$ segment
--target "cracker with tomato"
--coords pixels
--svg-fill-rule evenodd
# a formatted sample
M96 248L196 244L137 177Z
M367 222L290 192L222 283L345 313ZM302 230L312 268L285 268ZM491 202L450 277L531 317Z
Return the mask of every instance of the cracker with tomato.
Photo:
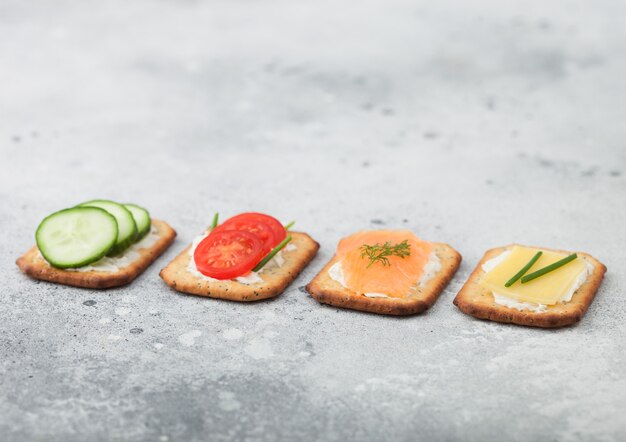
M254 301L274 297L282 293L313 258L319 249L319 244L305 233L288 231L279 221L268 215L257 213L244 213L233 217L218 225L216 217L212 226L181 253L160 272L161 278L172 288L182 293L238 301Z

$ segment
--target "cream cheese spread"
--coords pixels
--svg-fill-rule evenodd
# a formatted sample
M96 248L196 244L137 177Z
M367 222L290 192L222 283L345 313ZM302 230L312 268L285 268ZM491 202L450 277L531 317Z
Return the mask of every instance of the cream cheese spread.
M507 307L516 309L520 311L527 310L539 313L547 312L548 305L526 302L521 302L496 292L492 292L495 303ZM594 271L594 266L589 261L582 257L586 265L584 270L579 274L570 287L561 298L558 302L569 302L578 288L583 285L587 278ZM487 273L496 267L507 258L512 251L508 250L501 253L497 256L484 262L481 267L484 272Z
M386 294L382 293L370 292L362 294L366 297L371 298L390 298L390 296Z
M431 252L428 260L424 267L424 270L420 278L416 283L421 287L425 286L441 269L441 263L439 258L435 252ZM329 268L328 273L330 278L340 283L345 289L347 286L341 261L338 261ZM371 298L392 298L385 293L369 292L367 293L363 293L363 296Z
M77 268L67 268L66 271L87 272L92 271L107 272L111 273L116 272L127 267L140 257L139 250L152 247L159 239L160 237L155 227L152 226L151 230L143 239L127 248L121 255L110 257L106 256L95 262L88 265Z
M547 306L543 304L539 304L527 302L521 302L500 294L492 292L493 297L496 304L502 305L507 307L516 309L520 311L527 310L535 312L540 313L547 311Z
M441 269L441 262L439 258L433 250L429 256L429 260L425 265L421 276L419 282L419 286L425 286Z
M346 287L346 283L341 262L342 261L338 261L329 268L328 273L331 279L332 279L340 283L344 288Z

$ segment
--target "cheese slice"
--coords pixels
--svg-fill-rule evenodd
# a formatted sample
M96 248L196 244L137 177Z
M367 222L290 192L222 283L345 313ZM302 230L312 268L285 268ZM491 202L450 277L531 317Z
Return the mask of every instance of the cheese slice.
M494 268L482 277L480 284L493 292L521 302L527 302L548 305L553 305L560 301L572 286L579 275L586 270L586 265L583 259L579 257L567 264L551 272L524 284L521 283L521 278L510 287L505 287L505 283L523 267L524 267L539 250L544 253L528 271L526 275L562 259L568 254L519 246L514 246L508 256Z

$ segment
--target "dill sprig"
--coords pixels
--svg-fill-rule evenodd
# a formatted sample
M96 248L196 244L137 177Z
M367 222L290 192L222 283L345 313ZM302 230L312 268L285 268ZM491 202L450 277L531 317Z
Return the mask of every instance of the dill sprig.
M399 243L392 245L390 241L388 241L383 244L377 243L374 245L363 244L360 248L361 252L361 259L366 257L369 259L369 263L366 268L368 268L376 262L380 262L384 266L389 266L390 264L388 257L393 256L397 256L404 259L405 257L410 256L410 246L407 239Z

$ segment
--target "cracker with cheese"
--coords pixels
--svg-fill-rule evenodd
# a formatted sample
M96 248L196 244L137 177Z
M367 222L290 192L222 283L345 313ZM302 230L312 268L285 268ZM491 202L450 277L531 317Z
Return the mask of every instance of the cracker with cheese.
M555 328L571 325L581 320L594 298L605 274L607 268L602 263L587 253L578 252L574 253L556 250L511 244L506 246L488 250L455 298L453 303L464 313L478 318L499 322L546 328Z

